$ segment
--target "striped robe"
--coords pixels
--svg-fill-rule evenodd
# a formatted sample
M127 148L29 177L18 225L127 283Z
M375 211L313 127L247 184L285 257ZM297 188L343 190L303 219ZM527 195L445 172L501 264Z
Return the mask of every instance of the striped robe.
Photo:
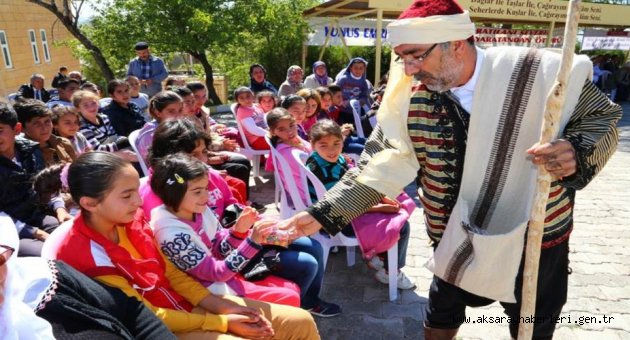
M407 125L420 166L417 179L428 235L433 242L439 243L458 196L464 163L469 115L450 92L440 93L430 91L420 84L413 91ZM577 172L573 175L552 183L547 209L543 239L543 248L550 247L568 239L573 223L572 219L575 191L585 187L603 167L617 147L618 135L616 124L622 113L621 107L613 103L588 80L584 85L577 105L561 137L571 142L576 152ZM357 176L372 156L383 149L392 147L384 137L378 125L371 135L357 167L349 171L337 185L327 192L325 198L309 208L308 212L323 225L323 230L334 235L353 219L381 200L383 195L377 191L356 181Z

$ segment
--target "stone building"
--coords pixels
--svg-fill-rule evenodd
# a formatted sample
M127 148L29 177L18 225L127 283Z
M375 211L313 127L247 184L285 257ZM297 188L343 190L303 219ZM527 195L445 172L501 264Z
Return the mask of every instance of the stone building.
M72 55L71 47L61 46L60 42L74 39L54 15L43 8L23 0L0 0L0 98L4 98L11 93L16 92L21 84L28 83L31 75L37 72L45 76L45 88L50 89L52 79L57 73L60 66L67 66L69 70L80 70L79 60Z

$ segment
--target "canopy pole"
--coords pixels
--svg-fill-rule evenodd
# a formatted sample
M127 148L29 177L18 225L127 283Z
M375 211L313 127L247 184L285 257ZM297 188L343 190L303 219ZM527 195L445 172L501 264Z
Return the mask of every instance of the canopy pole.
M339 36L343 46L344 51L346 54L348 58L348 60L349 62L352 58L352 54L351 54L349 49L345 38L343 34L342 33L342 29L338 21L335 21L335 24L339 31Z
M551 46L551 44L553 37L553 32L555 28L555 21L551 21L549 24L549 29L546 42L546 45L545 45L547 48Z
M378 9L377 12L376 35L376 48L375 63L376 61L375 68L375 78L373 85L376 86L380 80L382 56L382 32L383 24L382 26L383 13L383 9Z
M327 31L325 36L325 40L320 50L320 52L318 60L322 60L325 51L330 41L330 37L334 23L332 20L329 23L329 25L331 29Z

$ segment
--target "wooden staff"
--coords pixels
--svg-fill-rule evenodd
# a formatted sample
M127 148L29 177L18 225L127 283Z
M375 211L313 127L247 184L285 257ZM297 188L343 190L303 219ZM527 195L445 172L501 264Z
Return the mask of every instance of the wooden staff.
M534 204L530 213L530 219L528 228L524 270L523 275L522 302L520 314L521 318L518 335L518 340L532 339L534 320L530 322L523 322L523 320L535 315L538 273L540 254L546 209L552 178L543 165L538 165L537 188ZM570 0L564 35L564 44L562 52L562 58L556 79L547 99L544 115L544 120L539 143L543 144L551 142L558 133L560 117L565 100L568 80L572 66L578 25L580 0Z

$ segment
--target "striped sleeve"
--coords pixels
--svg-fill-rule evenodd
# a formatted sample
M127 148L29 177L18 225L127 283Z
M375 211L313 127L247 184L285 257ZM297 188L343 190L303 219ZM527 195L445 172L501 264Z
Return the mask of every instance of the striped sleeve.
M620 106L612 102L591 82L587 80L585 84L575 109L565 129L563 138L571 142L576 152L577 172L560 183L565 187L578 190L584 188L604 166L616 149L619 137L616 125L623 112Z
M336 234L348 224L353 219L363 214L370 208L382 200L384 195L370 187L357 181L357 177L372 157L375 154L387 148L393 148L384 140L384 136L379 126L377 125L366 143L364 151L361 155L358 166L350 169L336 185L327 192L324 198L307 209L307 212L313 216L316 220L322 224L323 230L332 235Z

